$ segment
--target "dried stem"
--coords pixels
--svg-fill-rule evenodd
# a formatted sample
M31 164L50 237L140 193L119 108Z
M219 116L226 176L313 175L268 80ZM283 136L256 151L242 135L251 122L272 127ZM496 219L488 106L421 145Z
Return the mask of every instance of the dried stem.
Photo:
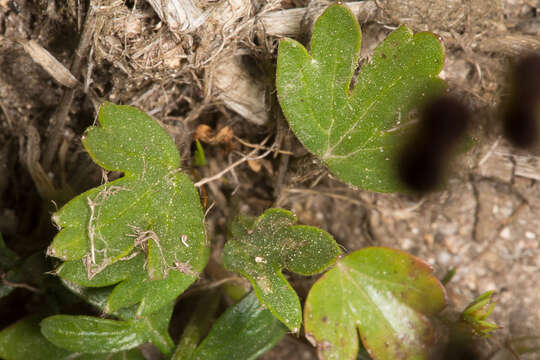
M32 292L37 293L41 293L41 290L25 283L17 283L7 280L7 274L3 273L0 276L1 281L4 285L15 288L23 288Z
M47 133L47 142L45 146L46 151L43 160L43 168L50 169L56 154L63 132L62 130L66 123L68 118L68 114L75 96L78 86L65 90L60 103L50 120L50 124ZM83 59L86 59L94 31L95 23L95 10L91 0L86 17L83 32L78 47L75 52L70 70L71 74L76 77L80 75Z
M257 153L260 149L255 149L243 157L215 175L203 179L194 184L196 187L200 187L208 183L219 179L225 174L241 164L249 160L255 160L263 158L267 156L274 151L274 145L262 154L254 157L252 156ZM268 136L261 144L261 147L268 140Z

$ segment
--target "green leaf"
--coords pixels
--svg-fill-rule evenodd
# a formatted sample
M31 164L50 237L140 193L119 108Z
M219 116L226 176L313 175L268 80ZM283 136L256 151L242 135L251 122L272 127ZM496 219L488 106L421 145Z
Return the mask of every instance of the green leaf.
M366 189L383 192L401 191L405 189L396 176L396 152L408 126L403 126L407 121L409 111L419 105L423 98L441 92L445 83L437 77L442 68L444 56L442 45L434 34L425 32L413 35L411 30L403 25L390 34L375 50L369 62L362 67L353 90L349 90L358 59L361 41L361 33L356 18L345 5L331 5L321 16L314 25L310 56L300 43L291 39L280 40L277 69L277 88L279 101L292 130L307 149L324 161L332 172L347 183Z
M131 320L115 320L105 319L88 316L58 315L51 316L41 321L41 333L53 344L64 349L76 352L96 354L122 351L131 349L149 341L156 345L166 356L172 352L173 344L167 331L174 304L172 303L156 313L141 319Z
M171 355L171 354L174 349L174 343L170 337L168 330L169 324L175 304L174 301L150 316L135 321L142 323L142 327L147 335L149 341L157 347L161 352L167 356Z
M58 275L67 280L85 287L99 287L112 285L123 281L110 292L106 307L102 310L108 313L117 313L123 308L138 303L137 316L142 316L155 312L169 302L176 298L180 292L187 288L193 281L193 279L175 271L170 273L168 279L158 280L150 280L143 270L144 262L142 255L138 255L132 260L118 262L109 266L90 280L86 276L86 269L82 263L73 261L65 262L57 271ZM204 254L203 265L207 260L206 254Z
M199 167L207 165L206 164L206 160L205 156L204 149L200 142L196 139L195 141L196 145L196 149L194 153L194 166L199 166Z
M107 302L111 293L114 288L113 286L96 288L83 287L62 278L62 284L74 293L90 304L96 307L100 312L107 313ZM133 306L119 309L118 311L113 312L109 312L110 314L118 317L123 320L129 320L137 318L136 310Z
M140 351L136 349L114 353L104 354L79 354L75 355L75 354L71 355L67 360L145 360L144 356L140 352Z
M0 358L7 360L29 360L27 359L40 360L65 359L72 353L56 346L49 342L41 333L38 325L40 318L37 316L32 316L23 319L8 327L0 332Z
M190 360L216 360L227 359L246 360L255 359L275 345L285 334L288 330L273 316L270 311L261 306L253 292L246 296L238 303L228 309L215 323L208 335L194 352Z
M95 162L107 170L124 171L124 177L88 191L74 198L54 215L53 219L62 229L51 244L48 253L66 261L58 271L60 276L82 286L97 287L120 283L109 299L109 311L139 303L138 316L151 313L168 303L186 289L197 277L206 264L205 234L202 209L196 190L188 176L179 170L180 158L175 145L167 133L151 118L135 108L107 103L100 109L99 117L100 127L90 127L83 140L83 144Z
M140 351L136 349L125 351L109 354L82 354L78 356L70 358L70 359L83 360L145 360L144 356L142 355Z
M281 209L268 209L256 220L244 218L234 224L232 228L232 237L225 245L223 255L223 263L226 269L242 274L250 281L260 302L264 305L281 321L294 332L298 332L301 322L301 309L298 297L293 289L281 273L282 269L304 275L313 275L322 271L335 261L340 252L339 247L330 235L322 230L314 227L295 225L297 219L291 212Z
M487 291L479 296L470 304L466 308L461 315L461 320L470 326L476 335L483 337L489 336L489 333L500 328L496 324L486 321L496 305L496 302L491 303L494 291Z
M104 319L88 316L56 315L44 319L41 323L41 332L50 342L57 346L74 352L91 353L107 353L131 349L147 342L147 337L145 333L138 323L129 321L123 321Z
M427 359L428 345L435 339L428 317L437 313L445 307L445 289L432 274L431 268L419 259L401 251L378 247L371 247L357 251L338 261L335 266L318 280L311 289L306 301L304 315L306 336L317 347L321 359L356 359L359 347L356 328L358 328L363 345L374 359Z
M6 328L0 332L0 358L7 360L90 360L145 360L139 351L135 349L127 351L110 354L86 354L74 353L56 346L47 340L41 333L39 324L40 316L30 316Z

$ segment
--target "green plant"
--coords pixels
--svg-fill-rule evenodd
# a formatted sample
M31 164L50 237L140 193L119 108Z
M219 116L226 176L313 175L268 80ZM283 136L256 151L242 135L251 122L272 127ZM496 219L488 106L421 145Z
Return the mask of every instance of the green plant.
M223 250L222 267L247 278L255 291L239 289L241 300L231 306L214 322L221 294L210 290L196 307L177 346L167 332L177 298L198 278L209 260L209 243L205 233L203 212L195 185L180 168L180 157L170 137L153 119L135 108L104 103L99 112L100 127L90 127L82 143L94 161L106 170L124 172L122 177L76 196L52 217L60 229L47 253L62 262L54 271L65 287L92 306L99 316L42 313L22 320L0 332L0 356L9 360L27 359L31 354L40 359L142 359L137 347L149 341L168 359L254 359L275 344L289 331L301 335L302 317L301 301L282 271L308 276L326 271L310 290L304 306L303 323L306 338L318 348L321 359L356 359L361 348L355 331L359 331L365 358L388 359L427 359L434 336L430 318L446 307L444 288L424 262L402 251L374 246L344 255L330 234L312 226L296 225L294 214L282 209L267 209L260 217L239 217L230 225L230 237ZM442 46L431 33L413 35L405 26L395 31L376 50L372 61L362 71L350 96L349 88L360 45L359 25L346 7L333 4L316 22L312 43L312 59L300 44L292 40L281 41L278 63L277 91L285 113L299 139L345 181L373 190L394 191L401 189L386 159L396 152L396 141L409 127L394 129L398 112L404 116L421 98L444 88L437 76L442 62ZM485 310L485 296L465 310L463 319L474 326L483 325L492 308ZM0 240L0 263L3 272L14 267L13 256ZM197 143L197 166L205 165L204 149ZM307 84L297 86L299 75Z
M411 30L403 25L394 31L375 49L370 61L363 66L351 91L351 80L357 65L361 41L361 32L355 17L345 5L335 5L328 8L314 25L310 56L302 44L292 39L285 39L280 41L277 69L277 88L279 101L292 130L305 147L322 160L336 176L350 184L373 191L390 192L406 190L396 173L396 154L405 135L409 130L408 113L422 102L424 98L440 94L445 87L444 82L437 77L442 68L444 56L442 45L433 33L424 32L413 35Z
M49 248L48 254L66 261L58 268L57 274L62 278L84 287L100 287L118 284L107 299L106 312L112 312L138 303L137 316L149 314L159 309L174 299L193 282L204 267L207 260L202 208L196 190L188 176L179 170L180 160L176 147L166 132L147 115L134 108L106 104L100 109L99 120L101 127L89 128L83 139L83 144L96 163L108 170L123 171L125 175L121 178L85 192L72 200L53 216L53 220L61 229Z
M493 331L499 328L497 325L487 321L486 320L495 308L496 302L491 303L492 299L493 291L488 291L479 296L470 304L466 307L461 316L461 321L465 322L472 328L474 333L479 336L486 337Z
M306 335L311 342L318 347L322 359L355 359L359 347L356 332L357 327L363 344L370 354L381 359L395 359L404 355L408 359L420 359L427 358L429 354L429 344L433 342L434 334L428 318L440 312L446 305L444 286L431 274L431 268L418 259L401 251L385 248L372 247L359 250L340 260L336 265L314 284L308 296L305 306L305 323Z
M240 273L249 279L261 303L265 306L294 333L299 332L301 321L301 313L300 302L294 290L280 272L284 268L301 275L313 275L322 271L334 262L340 251L337 245L329 234L317 228L306 226L293 226L296 220L293 214L281 209L270 209L257 219L244 218L234 224L232 228L232 239L226 244L223 255L223 262L226 269Z

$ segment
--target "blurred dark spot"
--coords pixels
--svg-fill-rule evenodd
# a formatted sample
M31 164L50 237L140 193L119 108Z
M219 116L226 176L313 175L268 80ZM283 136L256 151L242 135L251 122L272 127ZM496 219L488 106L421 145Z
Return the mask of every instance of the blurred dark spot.
M421 121L419 125L420 137L425 143L434 145L434 152L447 151L451 147L462 137L467 129L470 119L470 115L468 109L458 100L451 97L445 96L430 102L426 105L421 114Z
M523 148L532 148L538 141L538 117L534 110L524 104L516 104L510 108L505 117L504 126L504 133L507 139L515 146Z
M126 0L125 2L125 6L129 9L133 9L135 5L135 1L133 0Z
M429 102L422 110L416 134L403 150L398 167L398 173L401 179L413 192L427 192L436 190L443 180L445 170L448 160L454 151L456 146L463 137L470 121L470 113L466 106L453 97L443 96Z
M327 316L323 316L321 320L322 320L322 322L326 323L328 319L327 320Z
M540 139L540 53L528 55L520 59L515 65L511 73L510 94L508 102L503 117L503 123L504 135L513 145L523 148L530 148L536 145Z
M425 144L418 148L411 148L402 155L399 168L399 174L403 182L413 190L422 192L431 191L435 189L442 179L442 169L439 163L438 158L434 153L434 150L429 149Z

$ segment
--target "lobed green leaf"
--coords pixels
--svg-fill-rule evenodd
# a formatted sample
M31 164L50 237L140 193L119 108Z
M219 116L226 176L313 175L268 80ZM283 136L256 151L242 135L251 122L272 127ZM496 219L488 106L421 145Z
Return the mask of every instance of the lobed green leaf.
M357 65L361 42L361 32L357 21L351 11L344 5L337 4L329 7L315 23L311 43L311 57L301 43L291 39L280 40L278 59L276 83L280 104L292 130L305 147L325 162L332 172L347 183L366 189L383 192L401 191L405 189L396 175L396 154L404 134L407 130L408 113L427 97L441 92L445 86L443 81L437 77L442 68L444 56L442 45L435 35L425 32L414 35L409 28L402 26L390 34L375 50L369 62L363 65L351 92L350 88L352 78Z
M306 335L317 347L321 359L356 359L359 347L356 329L358 329L364 347L374 359L428 359L428 345L434 341L434 334L428 318L442 310L446 305L444 288L433 275L429 266L415 257L401 251L378 247L372 247L357 251L338 261L334 267L320 278L311 289L306 300L304 317Z
M166 132L149 116L134 108L106 103L100 108L99 121L102 127L91 127L87 131L82 143L95 162L107 170L124 171L124 177L88 191L74 198L54 215L53 220L61 229L50 246L48 253L66 261L58 270L58 275L76 284L87 287L109 286L120 283L109 298L107 311L114 311L139 302L137 315L141 316L156 311L181 293L195 280L207 262L203 215L197 191L188 176L179 170L180 158L176 147Z
M226 243L223 253L223 264L227 269L241 274L247 278L251 283L259 300L281 321L294 332L298 332L301 322L301 309L299 300L294 290L284 277L281 270L284 269L304 275L311 275L319 273L335 261L340 252L339 247L330 235L324 231L315 227L295 225L297 219L291 212L281 209L268 209L256 220L244 218L232 225L232 238Z

